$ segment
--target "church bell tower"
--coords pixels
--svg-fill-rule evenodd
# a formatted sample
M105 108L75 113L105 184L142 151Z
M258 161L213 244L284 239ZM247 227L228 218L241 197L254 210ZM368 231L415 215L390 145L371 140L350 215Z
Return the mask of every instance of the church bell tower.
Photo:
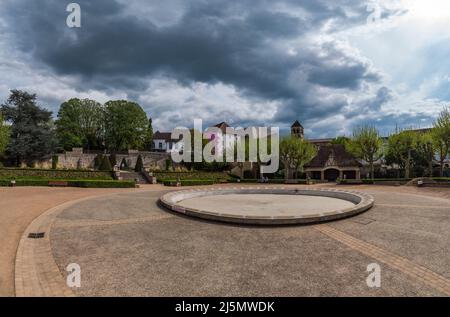
M304 129L303 127L298 120L296 120L291 127L291 136L296 137L302 139L304 139Z

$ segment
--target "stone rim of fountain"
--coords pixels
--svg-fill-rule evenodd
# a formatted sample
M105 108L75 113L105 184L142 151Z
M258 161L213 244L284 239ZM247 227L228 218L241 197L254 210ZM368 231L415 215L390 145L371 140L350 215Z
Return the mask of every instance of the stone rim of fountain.
M188 216L209 220L229 223L255 225L280 225L311 224L336 220L353 216L364 212L374 206L374 198L369 194L353 191L330 189L298 189L282 187L263 187L259 186L255 187L208 188L184 190L167 193L161 196L159 200L159 204L173 212ZM319 208L316 213L308 215L286 216L275 215L273 216L254 216L238 214L213 212L211 211L185 207L178 204L180 202L187 199L212 195L225 195L228 194L264 194L287 195L300 195L317 196L333 198L349 201L356 204L352 207L335 211L321 212Z

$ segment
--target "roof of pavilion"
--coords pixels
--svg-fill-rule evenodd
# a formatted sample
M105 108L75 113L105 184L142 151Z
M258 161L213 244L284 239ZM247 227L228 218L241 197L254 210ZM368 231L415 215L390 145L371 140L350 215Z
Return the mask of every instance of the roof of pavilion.
M344 146L340 144L336 144L334 145L326 145L319 147L317 155L313 159L310 163L305 165L305 168L323 168L328 166L347 167L359 167L363 165L350 153L346 151Z

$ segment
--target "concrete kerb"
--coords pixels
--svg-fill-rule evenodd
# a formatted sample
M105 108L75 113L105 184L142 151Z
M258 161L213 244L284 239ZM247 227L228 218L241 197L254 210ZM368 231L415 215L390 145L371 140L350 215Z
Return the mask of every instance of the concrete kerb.
M287 189L284 187L276 187L272 188L264 187L234 187L232 188L221 188L203 189L185 190L168 193L160 197L159 202L162 206L174 212L203 219L224 222L239 224L258 225L278 225L311 224L325 222L344 218L356 215L366 211L374 205L374 198L368 194L357 192L332 189ZM352 202L355 206L347 209L328 212L321 212L319 208L316 214L305 216L255 216L227 213L227 214L185 207L178 204L183 200L198 197L217 195L227 195L230 194L265 194L288 195L300 195L319 196L342 199Z
M52 225L59 213L71 206L81 202L93 199L120 195L124 193L116 192L118 193L112 193L86 197L69 201L49 209L36 218L31 222L23 233L18 246L16 254L14 271L15 285L15 295L18 297L70 297L75 296L73 292L66 284L66 279L60 271L53 257L50 238ZM28 234L37 232L45 232L44 238L40 239L29 239ZM154 191L151 189L143 189L142 192L149 192Z

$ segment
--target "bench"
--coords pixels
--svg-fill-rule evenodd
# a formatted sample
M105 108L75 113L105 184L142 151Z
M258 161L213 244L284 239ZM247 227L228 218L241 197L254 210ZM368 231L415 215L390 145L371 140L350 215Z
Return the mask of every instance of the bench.
M49 181L48 184L48 186L55 187L66 187L68 186L68 182L66 181Z

